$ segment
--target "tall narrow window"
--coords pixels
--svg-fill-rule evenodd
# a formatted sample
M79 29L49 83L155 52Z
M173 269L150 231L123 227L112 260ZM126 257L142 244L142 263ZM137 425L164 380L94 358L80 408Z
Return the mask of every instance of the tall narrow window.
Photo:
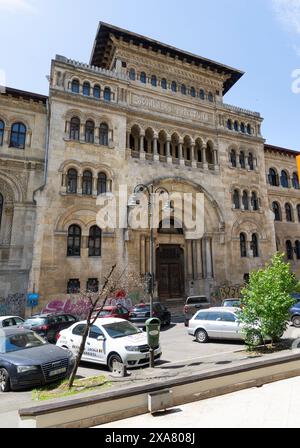
M83 175L82 192L83 195L92 195L93 187L93 179L92 172L88 171L84 171Z
M295 243L295 251L297 260L300 260L300 242L298 239Z
M99 172L98 176L97 195L104 194L107 192L107 177L105 173L100 173Z
M245 133L246 129L245 128L245 124L243 123L241 123L241 132L244 133Z
M240 209L240 194L239 190L234 190L233 197L233 203L234 207L236 210Z
M275 220L276 222L280 222L282 220L281 213L281 208L279 204L280 203L274 202L273 203L273 211L275 216Z
M131 70L130 68L129 75L130 80L135 81L136 79L136 73L134 69L132 68Z
M78 225L73 225L69 227L68 236L67 252L67 256L70 257L80 256L81 252L81 229Z
M253 253L253 257L256 258L260 257L259 256L259 251L258 240L258 236L255 234L252 235L251 248Z
M214 103L214 97L212 93L213 92L209 92L208 97L208 101L212 103L213 101Z
M78 175L76 170L75 169L71 169L68 171L67 178L67 193L72 194L76 194L77 192L77 185Z
M232 130L233 129L232 120L228 119L227 122L227 129Z
M71 89L73 93L77 93L78 94L80 90L80 84L78 80L73 80L71 85Z
M146 84L147 80L147 77L145 72L141 72L140 77L140 79L141 83Z
M190 94L194 99L196 96L196 89L193 87L192 86L190 90Z
M249 198L248 193L249 192L245 191L244 190L242 199L243 205L244 210L249 210Z
M177 83L174 81L172 81L171 85L171 89L173 92L177 92Z
M243 233L241 233L240 236L240 251L242 259L247 257L247 239L245 234Z
M91 91L90 83L86 82L83 85L83 95L86 96L90 96L90 89Z
M268 176L270 185L275 187L279 186L279 177L275 169L271 168L269 171L269 175Z
M236 151L233 149L230 154L230 161L233 168L236 168L237 166L237 158Z
M4 200L3 196L0 192L0 228L1 230L2 216L3 214Z
M254 171L254 161L253 154L251 153L249 153L248 157L248 161L249 169L252 171Z
M151 84L153 87L157 87L157 77L154 75L152 75L151 80Z
M188 94L187 93L187 89L185 85L183 83L181 86L181 93L184 95Z
M111 100L111 89L107 87L104 90L104 100L108 102L112 101Z
M247 132L250 136L252 132L251 130L251 126L249 123L247 126Z
M90 230L89 235L89 240L88 244L89 248L89 257L100 257L101 255L101 243L102 233L101 229L97 226L93 226Z
M240 165L242 169L245 169L246 167L245 154L242 150L240 153Z
M11 132L10 143L10 147L21 149L25 149L26 137L26 126L22 123L15 123L12 125Z
M0 146L4 145L3 144L4 136L4 132L5 126L3 121L1 119L0 122Z
M286 250L287 258L288 260L292 260L294 259L293 248L292 242L289 239L286 243Z
M100 145L104 146L108 146L108 137L109 129L107 124L105 123L101 123L100 128Z
M298 190L299 188L299 179L298 174L299 173L295 172L293 174L293 188ZM0 138L0 143L1 141L1 136Z
M297 209L298 221L300 224L300 205L297 205Z
M290 204L286 204L285 206L286 214L286 221L289 222L293 222L293 215L292 208Z
M67 288L67 294L79 294L80 292L80 280L78 279L71 279L68 281Z
M253 211L258 211L259 209L259 202L256 192L253 192L251 198L251 203Z
M86 122L85 129L85 141L88 143L94 143L94 137L95 125L93 121L90 120Z
M167 88L167 81L164 77L161 81L161 85L162 89L166 90Z
M93 94L94 98L99 99L100 99L100 94L101 90L99 85L95 85L93 89Z
M289 177L286 171L283 170L281 174L281 186L284 188L289 188Z
M199 96L201 100L205 100L205 92L202 88L199 93Z
M79 141L80 137L80 119L76 117L74 117L71 119L70 126L70 139L73 140Z

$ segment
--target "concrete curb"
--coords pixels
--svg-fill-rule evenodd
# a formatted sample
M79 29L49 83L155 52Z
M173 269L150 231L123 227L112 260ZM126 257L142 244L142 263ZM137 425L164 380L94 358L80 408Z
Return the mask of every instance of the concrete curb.
M187 378L181 377L147 385L130 387L119 391L113 391L90 397L84 397L68 401L37 406L19 411L19 427L51 428L85 428L95 426L139 415L148 413L148 398L149 394L161 391L170 390L172 394L174 407L180 405L230 393L248 388L257 387L277 381L294 377L300 375L300 352L288 354L275 354L266 359L252 360L242 365L237 365L212 371L195 374Z

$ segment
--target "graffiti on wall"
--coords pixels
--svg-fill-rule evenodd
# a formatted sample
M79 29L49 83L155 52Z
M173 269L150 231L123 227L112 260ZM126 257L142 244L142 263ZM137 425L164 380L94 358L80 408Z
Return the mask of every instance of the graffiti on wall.
M25 315L26 299L26 295L24 294L15 294L13 295L9 295L7 298L0 300L0 314L1 316L8 315L15 315L23 317Z
M245 286L246 285L234 285L232 286L228 285L224 285L219 287L214 290L211 296L212 300L213 303L220 304L225 300L228 299L240 299L242 296L242 291Z

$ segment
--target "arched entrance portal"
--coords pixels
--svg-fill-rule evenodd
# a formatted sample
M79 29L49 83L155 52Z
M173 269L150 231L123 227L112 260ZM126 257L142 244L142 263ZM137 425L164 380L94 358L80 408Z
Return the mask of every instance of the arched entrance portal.
M159 298L162 300L174 299L183 297L185 292L184 260L184 250L179 246L177 245L161 244L157 250L157 270L158 290Z

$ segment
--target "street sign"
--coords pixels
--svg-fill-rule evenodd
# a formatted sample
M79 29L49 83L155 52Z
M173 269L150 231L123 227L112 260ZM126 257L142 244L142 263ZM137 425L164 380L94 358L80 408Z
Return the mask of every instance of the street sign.
M39 298L39 294L35 293L28 293L27 298L27 306L33 308L38 306Z

